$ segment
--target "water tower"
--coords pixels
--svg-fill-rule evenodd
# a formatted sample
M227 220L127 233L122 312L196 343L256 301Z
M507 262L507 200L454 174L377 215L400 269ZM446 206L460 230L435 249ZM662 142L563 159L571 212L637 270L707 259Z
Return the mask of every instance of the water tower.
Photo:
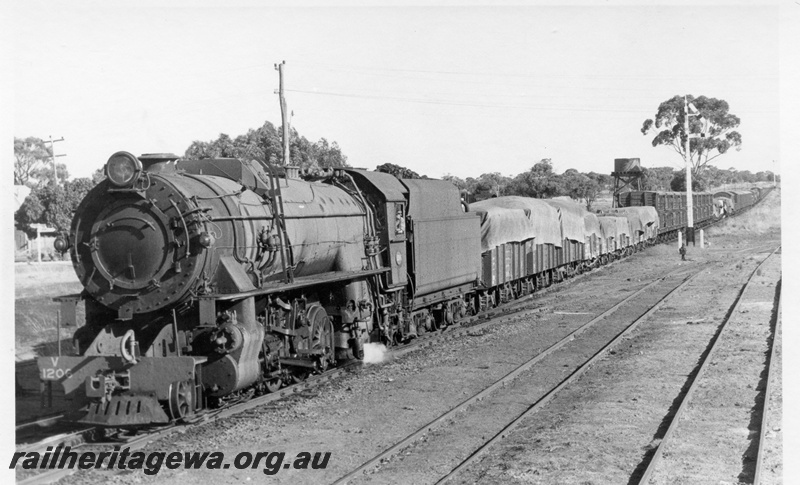
M636 190L637 191L642 190L644 175L642 171L639 158L616 158L614 168L612 175L614 179L614 189L612 203L612 207L619 207L619 194Z

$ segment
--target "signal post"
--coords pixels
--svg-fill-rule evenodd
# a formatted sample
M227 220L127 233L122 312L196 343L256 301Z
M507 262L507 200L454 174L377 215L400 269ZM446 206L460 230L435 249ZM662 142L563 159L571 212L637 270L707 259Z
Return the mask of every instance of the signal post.
M685 95L684 99L685 105L685 132L686 136L685 147L685 160L686 182L687 204L687 222L686 243L691 243L695 245L693 206L692 169L690 146L690 138L697 138L702 135L690 135L689 130L689 116L699 116L698 110L690 103ZM694 113L690 115L690 108Z

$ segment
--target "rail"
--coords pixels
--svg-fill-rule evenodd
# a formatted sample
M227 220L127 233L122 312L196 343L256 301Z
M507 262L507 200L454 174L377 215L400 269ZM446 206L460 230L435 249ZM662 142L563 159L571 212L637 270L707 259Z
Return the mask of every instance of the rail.
M378 465L416 441L436 427L454 418L459 413L504 387L551 354L575 339L579 335L617 311L628 303L637 301L638 297L670 277L685 271L683 268L679 268L657 278L584 324L532 358L523 363L494 383L423 426L408 436L340 478L334 484L343 484L355 479L358 475ZM544 396L509 424L497 435L488 441L442 479L440 483L446 482L471 463L495 442L503 438L522 420L539 409L566 385L574 380L607 350L617 343L658 308L667 297L703 271L704 266L684 279L681 283L630 325L559 385Z
M642 473L638 483L645 484L650 481L656 468L663 458L665 447L675 435L675 431L681 418L685 413L689 403L701 379L705 374L718 348L719 338L725 331L733 316L737 313L743 296L752 282L753 278L769 258L779 251L780 245L760 262L748 277L747 281L737 296L733 308L713 339L712 346L706 355L689 388L684 395L668 427L655 452Z
M767 428L767 422L769 407L769 400L774 388L773 382L775 375L773 365L775 361L777 345L775 343L779 334L782 321L781 316L782 300L780 290L778 293L778 304L774 330L771 343L771 349L769 359L767 383L765 391L762 412L761 427L759 435L758 448L753 485L759 485L762 481L762 475L764 456L764 446Z

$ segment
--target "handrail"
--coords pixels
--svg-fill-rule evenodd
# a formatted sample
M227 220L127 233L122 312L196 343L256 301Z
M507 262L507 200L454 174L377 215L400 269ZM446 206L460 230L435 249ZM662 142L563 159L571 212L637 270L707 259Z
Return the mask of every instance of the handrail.
M282 195L280 187L280 183L273 167L269 164L265 162L264 166L268 171L270 187L270 201L274 215L278 222L278 230L281 241L280 249L282 269L287 278L288 283L294 283L293 261L289 261L287 265L287 256L288 238L286 231ZM291 258L291 252L289 252L288 257Z

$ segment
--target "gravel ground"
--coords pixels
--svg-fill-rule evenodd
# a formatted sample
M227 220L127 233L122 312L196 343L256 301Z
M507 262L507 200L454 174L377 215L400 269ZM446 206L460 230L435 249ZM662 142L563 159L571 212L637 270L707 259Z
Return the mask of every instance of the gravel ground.
M684 279L674 277L653 287L570 341L563 347L539 363L508 386L491 395L462 414L458 421L431 434L426 441L415 446L409 455L384 466L378 472L353 483L395 483L406 481L413 483L432 483L441 478L489 439L501 432L511 419L522 414L549 391L558 385L630 324ZM603 308L612 306L612 302L605 301L600 304ZM582 320L589 321L594 315L584 315Z
M721 480L731 483L752 483L761 422L760 399L761 389L766 386L765 373L772 330L770 326L777 284L780 278L781 258L777 255L771 258L759 269L718 341L716 350L689 403L664 454L664 459L659 463L652 483L717 483Z
M625 483L634 475L656 447L663 423L709 342L729 308L746 276L744 266L755 267L755 260L746 260L741 272L733 262L705 271L666 303L614 354L610 355L518 430L491 454L471 468L459 478L467 483ZM720 275L727 276L727 285L716 284Z
M333 451L327 470L283 470L269 480L274 483L326 483L334 480L497 380L539 350L546 348L592 317L588 314L597 310L599 295L610 302L607 307L640 289L653 271L667 272L675 266L678 255L674 249L656 247L601 270L540 299L536 303L549 307L552 312L491 327L466 338L449 341L437 348L410 353L397 360L390 359L383 364L365 366L361 372L317 389L315 395L283 402L270 409L259 409L244 416L187 430L182 436L158 442L147 450L219 450L231 454L241 451L285 451L289 457L301 451ZM204 482L208 474L162 470L155 479L169 483ZM220 484L264 477L262 470L238 470L232 473L219 473ZM77 481L107 479L106 473L82 472L71 478ZM146 481L150 478L138 471L131 476ZM668 261L659 255L666 251L673 257Z
M764 443L761 480L766 485L783 484L782 474L783 470L783 459L782 400L783 396L782 379L782 327L778 329L775 343L776 349L772 370L774 374L769 399L765 439Z

